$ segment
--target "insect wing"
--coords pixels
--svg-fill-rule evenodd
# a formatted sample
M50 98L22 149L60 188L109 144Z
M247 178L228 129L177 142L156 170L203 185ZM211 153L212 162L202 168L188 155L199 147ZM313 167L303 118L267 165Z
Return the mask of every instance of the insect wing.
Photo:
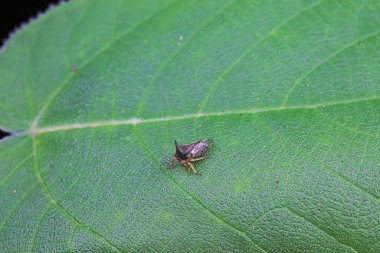
M177 145L176 147L176 151L179 156L184 158L188 158L191 157L191 152L193 148L194 148L197 143L192 143L194 144L184 145Z
M191 144L192 146L190 153L190 157L195 158L201 157L203 154L207 152L211 144L209 140L202 140L193 144Z

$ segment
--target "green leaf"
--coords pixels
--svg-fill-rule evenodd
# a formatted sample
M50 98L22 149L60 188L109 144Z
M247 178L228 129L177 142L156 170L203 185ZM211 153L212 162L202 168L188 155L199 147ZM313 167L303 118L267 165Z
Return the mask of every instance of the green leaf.
M0 142L0 252L7 252L280 252L380 252L380 2L375 0L361 1L259 1L204 1L144 0L136 1L76 0L53 8L13 36L0 55L0 126L14 134ZM205 160L193 163L203 176L189 175L178 162L173 170L167 169L174 151L174 140L185 145L208 137L215 143Z

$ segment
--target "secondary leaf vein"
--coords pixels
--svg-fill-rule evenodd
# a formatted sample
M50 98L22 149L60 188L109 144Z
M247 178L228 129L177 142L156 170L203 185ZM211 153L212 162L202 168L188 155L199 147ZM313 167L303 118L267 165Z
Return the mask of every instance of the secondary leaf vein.
M297 86L309 76L317 70L326 64L330 61L346 51L351 48L357 44L372 38L380 34L380 31L377 31L355 40L336 51L334 52L325 59L317 64L308 71L291 86L287 93L284 97L282 104L282 106L286 106L287 103L290 96Z
M159 163L154 156L151 150L145 144L137 128L134 128L134 130L135 134L139 141L140 145L142 148L147 154L151 159L158 169L162 171L162 172L169 181L177 188L186 195L195 203L201 207L204 210L211 216L215 219L223 223L229 227L229 228L237 233L244 238L264 251L266 251L256 244L251 238L247 236L245 232L233 224L221 217L211 209L208 207L201 201L198 198L188 191L183 187L166 171L159 165Z
M356 188L362 192L365 193L376 201L376 202L380 200L380 197L371 192L367 189L362 186L351 179L345 176L328 165L323 163L324 162L320 161L306 153L302 152L303 156L305 157L309 157L309 161L317 164L323 168L331 172L336 176L342 180L348 183ZM278 133L271 128L262 120L261 120L259 116L257 116L258 122L260 122L262 125L264 127L274 134L274 136L276 136L292 146L297 147L298 150L302 150L302 149L288 139Z
M256 48L269 38L270 38L271 34L272 34L288 24L290 22L298 17L304 13L320 5L327 0L322 0L296 13L289 18L285 20L278 25L274 28L260 40L256 43L255 43L241 54L235 61L231 64L221 73L216 81L210 85L210 87L203 100L201 103L200 110L198 111L202 112L204 109L208 101L212 94L223 79L229 73L246 57Z
M155 17L161 13L168 9L178 1L173 1L168 5L149 16L136 25L131 29L117 37L116 39L112 40L103 47L81 66L79 67L82 69L91 63L99 56L103 54L105 52L114 44L135 31L144 24L148 22ZM63 81L63 83L57 86L57 87L53 92L48 98L34 119L32 123L32 128L36 128L41 117L54 99L61 91L63 88L70 80L70 79L75 75L71 74Z
M123 250L121 249L103 235L86 224L82 222L72 214L63 206L58 202L52 194L47 186L41 176L41 173L39 169L37 158L37 154L36 141L34 136L33 139L33 154L35 161L35 172L38 180L43 190L52 203L56 205L59 210L63 213L75 223L77 224L93 235L94 235L100 238L104 241L111 247L117 251L119 252L123 252Z
M201 31L213 20L221 14L233 3L235 3L235 1L231 1L221 7L219 11L218 11L199 26L200 27L194 31L185 41L181 47L164 62L153 77L151 81L146 87L144 90L140 100L138 104L137 103L137 107L135 115L138 116L143 109L144 104L148 98L148 96L152 88L160 76L173 60L177 58L182 51L189 45L197 34Z

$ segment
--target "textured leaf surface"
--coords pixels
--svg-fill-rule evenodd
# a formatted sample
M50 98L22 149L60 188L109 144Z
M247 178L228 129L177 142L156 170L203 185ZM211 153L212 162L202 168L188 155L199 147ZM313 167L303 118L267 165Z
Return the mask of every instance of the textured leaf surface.
M0 126L17 134L0 142L0 252L64 252L70 251L115 252L233 252L380 252L380 30L380 1L189 1L151 0L129 1L92 1L71 1L53 9L15 35L0 56ZM184 144L211 137L215 144L206 160L196 163L202 177L187 174L181 166L169 171L167 165L174 151L173 139Z

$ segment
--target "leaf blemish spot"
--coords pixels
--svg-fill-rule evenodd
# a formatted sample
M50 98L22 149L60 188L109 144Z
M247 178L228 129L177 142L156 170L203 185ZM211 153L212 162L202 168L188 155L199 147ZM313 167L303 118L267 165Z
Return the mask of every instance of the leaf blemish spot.
M77 72L78 70L78 69L77 65L73 64L72 66L71 64L71 71L73 72Z
M162 213L162 219L167 222L171 219L171 214L169 212L165 211L166 212Z

